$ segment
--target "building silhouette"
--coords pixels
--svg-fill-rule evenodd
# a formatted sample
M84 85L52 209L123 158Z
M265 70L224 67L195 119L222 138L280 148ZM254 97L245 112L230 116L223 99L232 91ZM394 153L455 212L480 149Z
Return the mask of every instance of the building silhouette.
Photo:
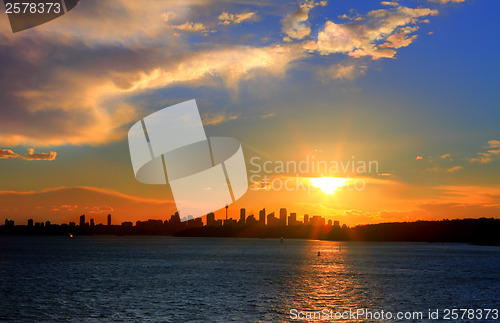
M255 219L254 215L249 215L246 220L246 225L251 226L256 224L259 222Z
M207 226L215 226L215 214L212 212L211 212L207 214Z
M178 213L172 215L169 220L153 219L145 221L137 221L135 226L132 222L124 222L120 225L95 225L94 219L89 219L92 226L85 222L85 215L80 216L80 227L73 222L66 224L53 224L49 221L33 223L33 219L29 219L25 225L15 225L13 220L5 219L5 225L0 225L0 235L7 234L63 235L70 236L93 234L140 235L165 235L203 237L225 237L295 239L316 239L340 241L405 241L428 242L461 242L500 245L500 219L491 218L446 220L436 221L422 221L398 223L383 223L357 226L350 228L336 220L329 220L326 226L324 217L318 215L314 216L304 215L304 220L307 224L302 223L296 219L296 213L290 213L286 227L281 226L281 218L276 218L274 212L269 213L266 218L268 222L267 225L261 225L254 215L249 215L243 224L234 219L222 220L215 220L215 214L212 212L207 215L207 223L203 223L202 218L191 219L186 222L181 222ZM242 213L240 209L240 218Z
M223 226L236 226L238 222L235 220L231 218L232 219L225 219L223 222Z
M203 225L202 218L200 217L197 218L188 220L187 223L187 227L190 228L199 228L203 227Z
M107 217L107 225L110 226L111 226L111 214L108 214Z
M275 217L275 213L273 212L267 215L267 225L272 227L273 226L278 226L280 224L279 219Z
M287 212L286 208L281 208L280 211L279 222L280 226L286 226L287 224L287 220L286 222L287 216Z
M240 220L237 222L241 225L244 225L245 223L245 218L246 214L245 214L246 212L245 208L241 208L240 211Z
M259 211L259 224L264 225L266 224L266 219L265 208L263 208L263 209Z
M325 225L325 219L323 217L319 216L314 216L310 219L310 223L308 224L315 226L321 226Z

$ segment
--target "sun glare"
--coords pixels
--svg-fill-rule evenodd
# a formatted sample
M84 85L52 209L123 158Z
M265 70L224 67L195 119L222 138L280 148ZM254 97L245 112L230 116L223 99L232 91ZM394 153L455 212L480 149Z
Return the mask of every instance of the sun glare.
M343 178L327 177L322 177L318 178L311 178L311 184L315 187L319 188L320 190L326 194L333 194L337 189L346 185L347 183L347 179Z

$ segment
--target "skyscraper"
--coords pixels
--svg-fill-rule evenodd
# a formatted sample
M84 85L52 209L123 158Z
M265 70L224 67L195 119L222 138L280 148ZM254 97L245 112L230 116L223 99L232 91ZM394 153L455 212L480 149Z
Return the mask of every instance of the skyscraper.
M273 212L267 215L267 225L270 226L278 226L280 223L279 219L276 218L274 212Z
M313 217L309 220L309 224L315 226L324 226L325 224L325 218L324 218L321 216L311 216Z
M287 212L286 208L281 208L280 211L280 215L279 220L280 226L286 226L287 221L286 220L287 216Z
M215 226L215 214L212 212L211 212L207 214L207 226Z
M304 225L308 225L309 223L308 224L309 220L309 215L308 214L304 214Z
M263 209L259 211L259 224L265 225L266 223L266 219L265 208L263 208Z
M245 224L245 220L246 212L245 208L241 208L240 211L240 218L239 223L241 224Z
M108 214L107 219L107 225L110 226L111 226L111 214Z
M292 212L288 218L288 225L290 226L297 225L296 213L294 213Z
M84 227L85 225L85 214L84 214L80 216L80 227Z

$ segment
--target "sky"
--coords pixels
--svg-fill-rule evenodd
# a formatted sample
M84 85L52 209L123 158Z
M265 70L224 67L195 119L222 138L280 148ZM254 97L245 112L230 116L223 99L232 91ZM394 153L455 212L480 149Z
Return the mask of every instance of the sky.
M350 225L387 222L500 216L500 138L499 61L500 40L499 1L491 0L352 1L240 1L208 0L168 1L86 0L62 17L38 27L12 34L6 14L0 14L0 219L13 219L19 224L31 219L56 223L76 222L82 213L102 224L110 212L115 222L170 218L177 208L168 185L145 185L135 180L126 139L128 130L139 119L176 103L196 99L207 135L234 137L241 142L247 166L250 187L246 194L229 208L229 214L236 219L242 206L252 215L265 206L267 213L284 208L299 215L318 215ZM349 162L357 166L316 171L275 168L281 163L290 165L313 160L344 166ZM331 177L346 179L331 195L311 185L310 178ZM378 166L368 170L357 167L371 161ZM270 169L258 171L266 161ZM222 217L225 210L218 210L215 215Z

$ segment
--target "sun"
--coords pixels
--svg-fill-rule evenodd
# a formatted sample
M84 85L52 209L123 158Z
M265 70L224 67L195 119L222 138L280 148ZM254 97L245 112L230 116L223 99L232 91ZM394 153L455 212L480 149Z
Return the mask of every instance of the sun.
M337 189L346 185L348 180L344 178L328 177L322 177L318 178L311 178L310 180L312 185L315 187L319 188L320 190L326 194L333 194Z

